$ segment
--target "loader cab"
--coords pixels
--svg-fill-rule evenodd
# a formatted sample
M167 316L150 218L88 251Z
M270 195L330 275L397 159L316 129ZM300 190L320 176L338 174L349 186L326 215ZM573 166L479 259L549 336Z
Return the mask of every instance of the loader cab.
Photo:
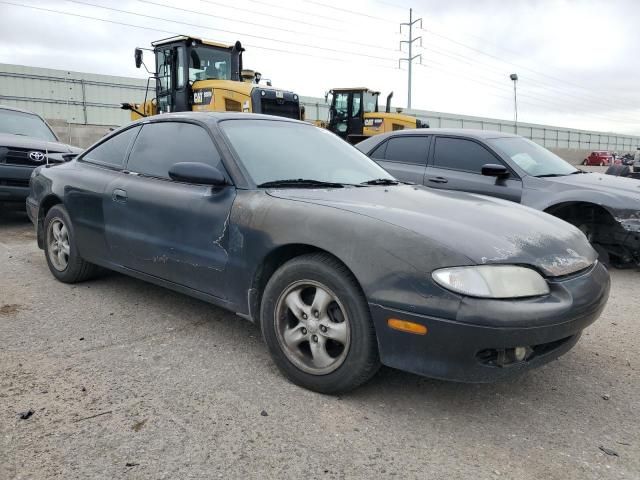
M242 54L244 50L239 41L232 46L225 45L185 36L179 36L158 41L152 43L156 66L156 101L158 113L165 113L181 111L191 111L193 103L201 103L206 99L194 98L193 86L196 82L207 80L224 80L241 81L242 61Z
M327 95L331 95L331 101L329 113L329 120L328 129L346 140L352 141L363 136L365 117L365 113L378 112L378 100L379 92L372 91L366 88L332 89Z

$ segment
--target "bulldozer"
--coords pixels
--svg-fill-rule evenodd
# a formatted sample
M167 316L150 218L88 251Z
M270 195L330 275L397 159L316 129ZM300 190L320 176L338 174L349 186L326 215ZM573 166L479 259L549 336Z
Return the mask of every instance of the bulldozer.
M351 143L355 144L374 135L397 130L417 128L428 128L428 124L413 116L398 112L392 113L390 104L393 92L387 96L385 112L379 112L378 104L379 92L362 87L354 88L334 88L325 95L325 101L329 102L328 97L331 96L328 122L318 122L317 125L326 128Z
M143 65L149 74L144 102L140 104L130 103L123 103L121 108L131 111L131 120L162 113L189 111L243 112L260 113L303 120L304 114L301 108L298 95L294 92L273 88L269 82L265 85L260 83L261 77L260 73L243 69L242 56L244 49L238 40L231 46L190 36L177 36L152 42L152 49L135 48L135 61L137 69ZM154 52L156 68L150 72L143 60L143 50Z

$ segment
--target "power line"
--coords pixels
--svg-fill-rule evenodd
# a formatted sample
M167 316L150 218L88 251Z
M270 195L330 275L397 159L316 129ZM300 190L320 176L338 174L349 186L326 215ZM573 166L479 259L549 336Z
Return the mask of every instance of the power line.
M279 5L271 3L261 0L247 0L253 3L264 5L272 8L276 8L285 10L288 12L293 12L298 13L309 16L326 19L339 23L349 23L349 22L332 17L310 12L289 7L283 7ZM332 29L333 28L327 27L321 27L326 28Z
M502 76L506 74L505 70L488 65L466 56L444 49L438 49L422 46L423 50L427 50L436 54L450 58L455 61L467 64L475 68L483 68L497 73ZM583 105L593 106L594 101L584 97L560 91L561 94L568 97L574 98ZM534 84L538 84L546 88L548 88L546 84L529 78L526 82ZM616 107L603 102L597 102L612 110L616 110ZM633 116L635 121L636 116L632 113L622 113L620 115ZM550 87L555 90L559 90L554 86ZM540 93L540 95L546 95L548 94ZM555 97L550 97L557 101Z
M247 8L232 6L210 0L198 0L204 3L231 9L259 15L275 19L292 23L308 25L313 27L341 32L341 29L320 25L300 19L292 19L278 15L261 12ZM273 7L274 6L265 2L255 2L260 3ZM327 18L331 19L331 17L326 17L318 16L321 18ZM201 14L203 13L199 12L197 13Z
M156 32L174 36L183 35L183 33L151 27L147 27L113 20L98 18L90 16L29 5L20 4L4 0L0 0L0 3L13 6L41 11L55 14L68 16L128 27L143 30ZM323 56L315 54L307 53L249 44L244 45L259 50L271 51L306 57L311 57L331 61L351 64L355 63L375 68L392 70L397 71L396 67L354 61L353 59L344 59L340 58ZM207 27L198 27L207 29Z
M332 41L352 44L381 50L385 50L393 52L398 52L391 48L349 40L338 39L334 37L316 34L299 30L294 30L287 28L266 25L245 20L241 20L243 24L256 26L262 28L270 29L295 34L300 34L318 38ZM202 16L202 15L218 19L227 20L235 22L240 22L240 20L228 17L220 16L174 6L164 4L149 0L138 0L139 2L158 6L166 8L199 15ZM217 5L221 5L221 4L207 0L200 0L206 3L211 3ZM67 0L71 2L76 0ZM251 12L255 13L262 14L257 12Z
M564 83L573 87L579 88L585 91L588 95L596 97L595 95L590 93L588 88L577 84L573 82L558 78L538 71L529 67L511 62L495 55L484 51L475 47L465 44L445 35L436 32L432 30L423 29L424 32L444 39L450 42L489 57L517 68L525 70L540 76L548 78L558 82ZM626 103L628 100L619 99Z
M307 3L313 4L338 11L351 14L369 18L380 21L390 23L397 23L393 21L386 18L368 14L352 10L342 8L327 4L314 0L301 0Z
M453 75L457 78L463 78L476 83L480 84L502 91L506 88L504 85L489 79L475 76L473 77L462 75L458 71L454 71L443 68L434 67L433 65L445 66L443 64L429 60L427 65L422 64L423 67L430 67ZM519 92L519 97L525 97L532 100L528 102L520 101L520 103L525 103L539 107L549 108L540 104L543 103L552 106L558 110L562 111L562 108L558 109L558 104L554 101L543 98L527 93L523 93ZM630 121L626 121L590 112L588 113L581 113L582 116L589 117L602 121L603 120L628 125L636 122ZM502 97L506 99L513 100L509 97ZM573 113L571 112L563 112L566 113Z
M446 35L438 33L430 29L421 29L426 33L434 35L461 46L504 63L530 72L536 75L548 78L558 82L564 83L573 87L577 87L585 92L582 96L572 91L572 93L562 93L566 95L576 98L582 98L591 103L595 102L614 110L617 109L610 104L602 101L600 96L590 93L588 88L577 84L536 70L525 66L514 63L492 54L454 39ZM528 78L528 82L536 83L560 91L564 88L548 82L542 81L538 81ZM379 3L384 4L397 9L406 11L407 9L395 4L386 2L379 0L375 0ZM622 107L625 110L628 106L628 101L620 99L625 105L618 104L618 108ZM486 38L474 35L468 35L487 43ZM503 50L519 55L519 53L503 47Z
M136 16L141 17L194 27L236 35L291 45L291 42L284 41L253 34L218 28L215 28L204 25L158 17L150 15L95 4L78 0L65 0L69 2L78 4ZM296 45L331 52L370 58L380 60L397 60L394 58L377 56L358 52L322 47L310 44L296 42Z

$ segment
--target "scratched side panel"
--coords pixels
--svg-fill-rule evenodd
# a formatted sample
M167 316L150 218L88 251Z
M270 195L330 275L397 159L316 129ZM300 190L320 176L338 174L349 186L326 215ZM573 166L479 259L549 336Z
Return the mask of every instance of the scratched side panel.
M119 188L127 192L127 202L115 202L110 199L105 199L106 236L113 261L127 268L150 275L218 297L225 298L228 290L227 271L228 255L227 251L229 216L235 196L235 187L215 188L205 186L184 184L157 179L127 176L127 178L110 185L107 190Z
M296 244L309 245L329 252L341 260L354 274L370 302L417 311L427 311L447 317L457 310L460 298L445 291L433 283L428 272L443 265L470 263L468 259L442 245L432 243L428 239L408 230L392 226L369 217L330 207L274 197L259 191L238 191L231 216L228 249L230 254L228 271L231 284L229 300L234 303L248 305L248 293L257 270L269 252L279 247ZM248 313L248 308L240 313Z

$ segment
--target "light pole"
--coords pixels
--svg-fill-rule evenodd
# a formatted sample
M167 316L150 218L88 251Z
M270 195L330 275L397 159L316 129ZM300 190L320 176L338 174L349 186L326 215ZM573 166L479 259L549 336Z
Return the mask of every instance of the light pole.
M514 116L515 132L517 135L518 121L517 100L517 87L516 87L518 79L518 74L514 73L510 75L510 79L513 81L514 89Z

